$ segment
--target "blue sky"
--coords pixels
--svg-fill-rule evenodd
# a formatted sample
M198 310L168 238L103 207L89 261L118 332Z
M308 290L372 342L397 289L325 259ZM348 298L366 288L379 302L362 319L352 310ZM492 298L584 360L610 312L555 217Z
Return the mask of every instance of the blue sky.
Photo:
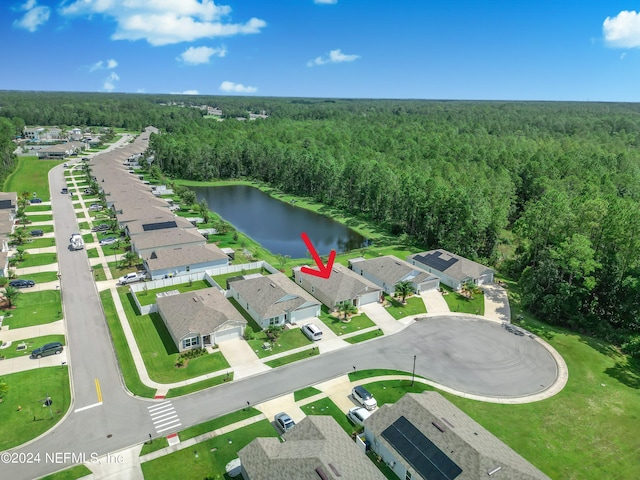
M518 0L453 1L437 0L102 0L5 0L0 7L0 57L3 67L0 89L25 90L168 93L197 93L205 95L241 95L317 97L617 101L640 101L640 1L592 0L539 0L531 3Z

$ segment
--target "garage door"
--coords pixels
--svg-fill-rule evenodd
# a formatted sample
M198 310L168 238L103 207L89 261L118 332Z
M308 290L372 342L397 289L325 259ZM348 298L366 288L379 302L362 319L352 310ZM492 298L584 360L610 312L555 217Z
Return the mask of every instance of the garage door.
M374 291L369 293L363 294L360 298L359 306L366 305L372 303L374 303L378 301L380 297L380 292L378 292Z
M419 293L424 291L433 290L437 288L439 284L438 278L433 280L429 280L421 283L418 286Z
M238 326L234 327L215 332L215 337L214 342L219 343L226 340L240 338L242 334L242 327Z
M317 316L320 312L318 306L314 305L291 312L290 317L290 322L295 323L299 322L305 319L309 319Z
M490 284L493 283L493 273L488 273L481 276L478 281L478 285Z

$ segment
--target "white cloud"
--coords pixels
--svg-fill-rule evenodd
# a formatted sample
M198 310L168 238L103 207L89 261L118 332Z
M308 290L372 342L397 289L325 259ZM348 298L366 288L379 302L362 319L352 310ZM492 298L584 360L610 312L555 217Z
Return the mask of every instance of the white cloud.
M20 19L13 22L16 27L25 29L30 32L34 32L42 25L47 22L50 16L51 9L47 6L37 6L37 0L27 0L24 4L20 6L20 11L26 11L25 15Z
M170 92L170 94L177 95L198 95L199 93L199 91L195 89L189 89L191 90L187 90L180 92Z
M242 84L229 81L223 81L218 89L225 92L242 93L253 93L257 91L257 88L252 86L246 86Z
M209 63L211 56L223 57L226 55L227 51L225 47L218 48L214 48L203 46L200 47L190 47L181 54L177 59L182 61L186 64L192 65L196 65L204 63Z
M314 3L317 4L337 4L337 0L314 0Z
M101 60L90 66L89 69L92 72L97 70L106 69L111 69L116 68L118 64L116 60L114 59L110 59L106 61Z
M115 82L120 80L120 78L115 72L111 72L109 76L105 79L103 86L103 89L109 92L113 91L115 88Z
M307 66L311 67L314 66L327 64L332 63L336 63L351 62L356 60L361 57L358 55L352 55L342 54L341 49L331 50L328 56L323 57L319 56L312 60L307 63Z
M69 0L59 11L65 16L88 16L99 14L115 19L116 29L111 38L117 40L144 40L155 46L195 41L199 39L258 33L267 25L262 19L252 18L245 23L230 23L222 19L232 11L229 6L215 4L213 0Z
M620 57L621 60L624 60L625 56L626 58L627 53L625 52L623 52Z
M640 14L635 11L621 11L614 17L607 17L603 23L603 32L606 43L611 47L628 48L640 47Z

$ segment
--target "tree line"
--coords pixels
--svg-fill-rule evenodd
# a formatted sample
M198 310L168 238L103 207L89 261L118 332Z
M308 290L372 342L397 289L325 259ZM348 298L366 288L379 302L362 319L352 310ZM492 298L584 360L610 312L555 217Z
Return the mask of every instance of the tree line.
M425 248L440 247L492 265L519 280L525 305L545 320L608 338L640 356L640 105L616 103L506 102L319 99L87 94L59 94L0 92L0 115L29 124L98 125L138 129L153 123L163 134L151 136L150 153L163 173L171 177L202 180L250 177L268 183L288 193L305 196L366 218ZM205 117L203 111L189 106L203 104L221 107L226 118L222 123ZM234 117L265 110L269 119L237 122Z

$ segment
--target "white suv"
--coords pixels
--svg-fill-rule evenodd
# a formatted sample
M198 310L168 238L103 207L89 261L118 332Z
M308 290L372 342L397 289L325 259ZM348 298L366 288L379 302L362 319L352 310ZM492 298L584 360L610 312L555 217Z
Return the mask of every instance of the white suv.
M357 386L352 389L352 395L355 401L364 407L368 410L374 410L377 406L377 402L371 393L362 386Z
M313 323L302 325L301 329L304 334L312 341L317 341L322 339L322 330Z

